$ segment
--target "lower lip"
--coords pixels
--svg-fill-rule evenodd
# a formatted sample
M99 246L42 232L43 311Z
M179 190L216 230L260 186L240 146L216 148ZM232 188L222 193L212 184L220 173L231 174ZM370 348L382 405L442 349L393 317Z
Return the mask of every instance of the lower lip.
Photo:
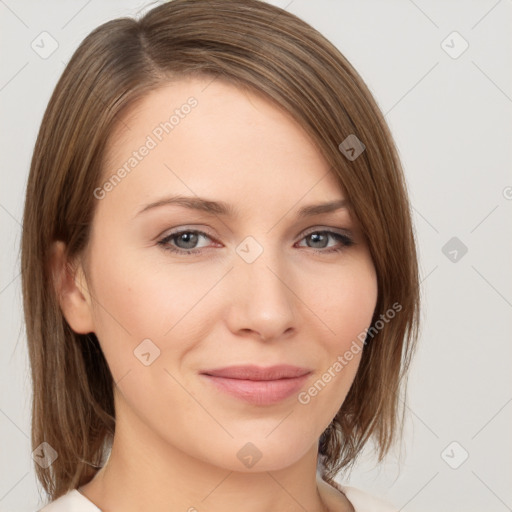
M308 377L309 374L298 377L267 381L260 381L237 379L201 374L219 389L238 398L255 405L269 405L277 403L293 395L299 391Z

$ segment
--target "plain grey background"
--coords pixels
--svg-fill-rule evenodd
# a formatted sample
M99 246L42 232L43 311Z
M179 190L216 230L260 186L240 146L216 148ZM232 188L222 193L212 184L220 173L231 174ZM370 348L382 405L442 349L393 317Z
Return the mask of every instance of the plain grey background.
M272 0L274 4L302 17L330 39L355 66L374 94L395 137L405 169L414 215L422 277L422 332L410 379L408 413L403 444L378 467L369 448L357 468L340 480L386 498L403 512L512 511L512 392L511 379L512 238L512 200L511 145L512 79L511 0L446 1L422 0ZM0 511L34 511L44 495L35 478L30 443L30 381L22 312L19 248L25 188L32 150L46 104L57 80L78 43L95 27L111 18L144 13L151 4L140 0L0 1L0 106L1 110L0 163L1 180L0 197L0 314L1 324L0 365Z

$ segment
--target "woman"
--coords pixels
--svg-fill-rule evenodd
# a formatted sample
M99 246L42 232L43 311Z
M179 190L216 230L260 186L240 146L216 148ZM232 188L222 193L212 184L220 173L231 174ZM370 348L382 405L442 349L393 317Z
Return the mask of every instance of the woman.
M79 510L247 510L376 511L392 510L361 491L338 484L333 477L353 464L364 445L372 438L382 460L395 438L402 418L398 400L418 331L418 275L415 247L405 183L394 143L379 109L362 79L336 48L306 23L285 11L258 0L174 0L149 11L141 20L117 19L100 26L83 41L68 64L49 102L35 147L27 188L22 241L23 295L34 392L32 438L37 475L52 502L43 511Z

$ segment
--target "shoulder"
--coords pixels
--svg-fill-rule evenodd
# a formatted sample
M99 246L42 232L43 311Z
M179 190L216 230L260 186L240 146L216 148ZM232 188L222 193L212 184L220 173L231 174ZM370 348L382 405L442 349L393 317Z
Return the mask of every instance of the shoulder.
M382 500L370 495L363 491L357 488L341 484L335 480L325 481L319 476L318 481L319 485L325 493L326 499L329 495L333 501L328 500L331 503L333 510L341 507L339 497L336 500L336 495L343 494L345 507L347 506L347 501L351 504L354 512L398 512L398 509L390 505Z
M343 492L354 508L356 512L397 512L397 509L385 502L373 496L372 496L361 490L356 488L342 485L339 485L339 489Z
M101 510L97 507L77 490L73 489L68 492L36 512L101 512Z

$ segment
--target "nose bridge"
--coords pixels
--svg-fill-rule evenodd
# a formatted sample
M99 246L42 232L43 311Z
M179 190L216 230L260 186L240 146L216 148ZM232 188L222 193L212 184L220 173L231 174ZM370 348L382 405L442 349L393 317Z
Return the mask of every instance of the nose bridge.
M264 337L270 338L278 336L293 326L295 297L290 288L289 282L291 278L290 266L285 260L285 255L277 245L273 246L268 240L260 242L253 237L247 237L236 248L237 253L235 267L234 280L236 291L234 299L238 328L256 331Z

